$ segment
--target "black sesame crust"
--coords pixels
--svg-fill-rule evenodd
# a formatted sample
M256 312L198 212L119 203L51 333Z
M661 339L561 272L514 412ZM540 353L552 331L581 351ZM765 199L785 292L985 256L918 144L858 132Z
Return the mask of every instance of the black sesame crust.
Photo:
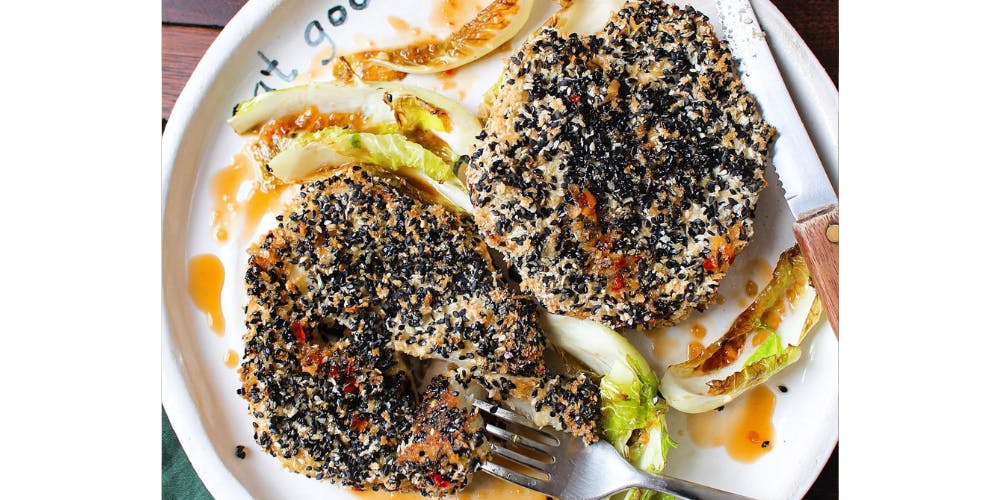
M436 380L422 397L418 397L403 354L452 362L475 374L489 373L533 380L547 375L542 356L545 346L532 298L511 292L494 266L471 217L423 200L398 180L355 165L315 183L302 186L298 199L278 219L279 225L251 247L245 282L248 295L241 394L249 403L257 442L290 470L362 489L411 490L434 496L463 487L486 453L480 419L473 406L458 404L444 384L468 390L468 374L463 383ZM408 450L425 451L415 459ZM426 453L436 446L432 461ZM597 390L593 384L580 392Z
M254 438L265 451L276 457L290 470L319 479L335 479L347 485L362 488L380 487L392 490L400 488L400 477L394 464L396 450L409 431L416 404L412 381L400 356L363 340L345 339L329 344L328 338L335 338L339 333L320 324L306 321L289 300L282 300L279 307L268 307L258 298L252 298L248 306L244 361L240 370L243 381L242 395L249 403L249 410L253 418ZM261 272L260 284L279 295L287 277L270 270ZM303 332L304 342L296 337L296 331ZM357 328L365 330L369 326L361 321Z
M549 427L568 433L591 443L600 440L600 431L597 424L600 417L600 394L598 386L584 374L579 374L574 377L553 375L549 377L535 378L486 374L476 375L477 381L488 391L488 399L530 419L534 425L540 428Z
M491 449L486 437L483 419L471 404L461 386L451 376L442 374L433 378L424 392L410 436L400 449L398 461L402 475L418 490L442 495L453 493L465 487L474 472L482 464Z
M350 332L359 333L358 322L371 315L376 342L389 341L391 349L422 358L435 358L474 366L490 372L517 375L538 375L545 372L541 361L546 340L537 325L535 306L530 297L515 295L502 281L470 216L454 212L410 194L393 178L383 177L366 168L354 165L341 174L302 187L297 204L285 215L279 227L266 235L253 254L247 285L252 296L257 290L255 259L281 263L289 278L285 292L309 322L336 324Z
M752 217L760 191L765 187L764 169L774 129L763 120L756 101L743 87L726 43L717 38L704 14L657 0L629 1L597 35L563 34L551 27L536 32L506 64L495 106L469 166L468 180L476 221L488 244L501 252L523 278L522 284L551 312L595 320L615 327L642 328L675 323L710 301L733 258L741 252L752 236Z

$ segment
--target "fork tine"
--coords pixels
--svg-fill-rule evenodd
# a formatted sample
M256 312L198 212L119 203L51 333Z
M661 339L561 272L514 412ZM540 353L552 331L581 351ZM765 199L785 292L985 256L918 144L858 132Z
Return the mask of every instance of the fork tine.
M504 420L520 425L552 441L552 443L545 443L551 446L558 446L560 443L560 439L543 430L539 429L531 422L523 416L491 403L477 399L472 402L480 411L498 418Z
M552 464L535 459L493 443L491 443L492 453L503 457L522 465L547 473Z
M510 411L496 404L487 402L482 400L477 399L472 402L480 411L497 417L506 420L528 427L535 427L527 418Z
M496 426L492 424L487 423L485 427L486 432L492 435L510 442L516 444L551 455L554 448L548 445L539 442L533 439L522 436Z
M536 491L544 482L526 475L517 472L488 461L480 465L480 469L496 477Z
M473 405L480 409L482 411L502 419L506 420L529 427L534 427L526 418L503 408L498 405L477 399L473 401Z

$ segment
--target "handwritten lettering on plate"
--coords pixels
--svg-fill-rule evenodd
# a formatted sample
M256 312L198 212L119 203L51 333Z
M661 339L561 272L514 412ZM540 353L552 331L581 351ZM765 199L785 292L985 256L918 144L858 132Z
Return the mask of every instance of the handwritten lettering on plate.
M321 64L325 66L331 62L336 51L336 45L333 38L330 34L330 29L343 25L347 20L349 11L348 7L352 10L358 11L366 9L370 5L370 0L349 0L346 4L341 2L328 8L325 12L325 18L312 19L306 23L303 29L303 40L308 47L315 48L327 43L331 50L331 57L322 59ZM267 92L283 85L274 81L274 77L286 83L290 83L298 76L299 72L298 68L285 69L281 67L279 60L267 56L264 50L258 49L257 54L262 60L264 65L259 74L265 77L258 80L252 88L252 95L256 96L261 92Z

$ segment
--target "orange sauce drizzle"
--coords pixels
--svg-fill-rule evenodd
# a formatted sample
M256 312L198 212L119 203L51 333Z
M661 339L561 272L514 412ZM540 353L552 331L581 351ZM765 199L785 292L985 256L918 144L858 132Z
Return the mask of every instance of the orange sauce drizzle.
M212 254L202 254L191 257L188 264L188 291L196 307L208 315L210 328L220 336L224 334L225 326L221 305L221 293L223 286L225 274L223 265L220 259Z
M770 335L770 332L766 330L758 330L754 335L752 339L752 346L758 346L764 342Z
M273 148L275 140L279 138L287 138L289 134L296 130L311 132L319 131L332 126L345 127L360 131L365 129L366 123L363 113L323 113L315 106L306 106L301 112L268 121L259 128L258 137L266 147Z
M483 500L508 498L531 499L540 500L546 498L544 495L494 477L484 473L480 473L475 476L470 483L469 487L459 493L458 498L462 500Z
M212 224L216 241L225 243L230 237L235 225L243 226L240 237L240 243L245 243L249 238L266 213L280 207L281 196L287 186L266 186L260 177L257 164L246 151L236 154L232 163L216 173L212 181L212 190L215 208L213 213Z
M752 275L758 278L762 283L768 283L773 273L773 267L765 258L757 257L748 262L748 267L751 271Z
M782 319L782 312L783 307L775 307L768 310L764 312L762 319L762 323L773 330L777 329Z
M699 323L693 323L690 329L690 332L692 336L698 339L704 338L707 332L705 327Z
M688 346L688 360L693 359L701 356L704 351L704 344L698 341L691 341Z
M230 349L227 353L225 360L225 365L229 368L234 368L238 365L239 358L238 354L234 350Z
M394 30L402 32L407 31L412 28L406 21L399 17L391 15L386 18L387 21Z
M774 428L772 421L775 404L775 394L765 386L758 386L723 408L723 412L714 410L702 413L688 415L687 421L688 432L695 445L705 448L724 446L729 456L738 462L749 463L755 461L775 447Z
M462 26L473 19L476 15L484 6L482 1L454 0L437 0L432 8L430 21L432 25L437 28L445 28L451 31Z
M376 50L368 50L340 57L332 64L331 74L334 80L346 83L351 83L358 77L365 81L393 81L405 79L407 73L396 71L368 61L384 51Z
M452 69L437 73L434 75L440 80L439 90L449 90L455 88L457 85L457 83L454 79L456 72L453 68Z
M544 495L496 478L484 473L477 473L466 488L449 498L456 498L460 500L481 500L513 498L539 500L546 498ZM351 491L356 498L396 500L425 500L428 498L416 493L405 493L378 491Z

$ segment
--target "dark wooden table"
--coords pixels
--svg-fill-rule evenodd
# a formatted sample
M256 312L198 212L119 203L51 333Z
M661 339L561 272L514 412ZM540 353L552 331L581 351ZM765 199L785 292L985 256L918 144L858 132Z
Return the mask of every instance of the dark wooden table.
M165 125L177 98L201 57L221 30L247 0L162 0L162 118ZM838 0L772 0L798 32L832 78L833 82L838 85ZM828 463L807 495L806 499L838 499L838 450L835 449Z

